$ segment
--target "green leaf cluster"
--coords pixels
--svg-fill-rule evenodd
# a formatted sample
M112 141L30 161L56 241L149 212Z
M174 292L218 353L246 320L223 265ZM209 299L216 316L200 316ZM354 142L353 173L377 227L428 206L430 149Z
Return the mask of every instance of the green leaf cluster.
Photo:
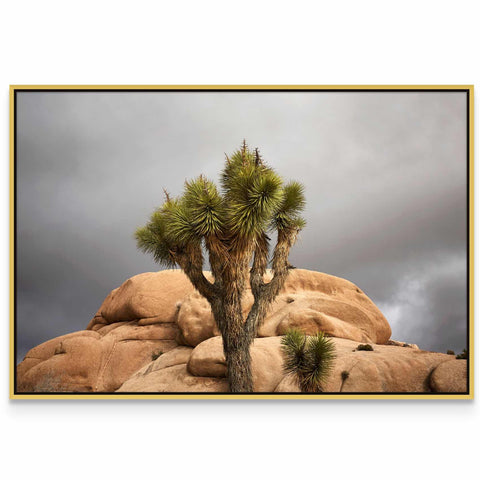
M335 357L335 346L331 338L325 336L322 331L312 336L308 336L299 330L295 329L290 329L282 339L282 348L284 355L284 369L286 373L295 375L303 392L321 392L326 381L332 370Z
M202 175L192 180L186 181L184 191L180 197L171 200L168 195L164 204L153 213L148 223L136 231L136 237L138 248L145 252L150 253L158 263L171 267L175 265L175 255L191 245L198 245L208 237L215 237L225 243L233 243L238 240L254 240L267 231L291 228L299 230L305 226L305 220L299 216L305 205L304 187L297 182L291 182L285 185L281 177L264 162L257 150L251 150L245 143L227 159L220 178L221 190L212 182ZM245 241L238 245L246 245Z
M295 181L292 181L285 185L282 192L282 199L280 204L272 218L271 227L278 230L289 228L303 229L305 225L305 220L300 215L305 206L305 202L304 189L303 185Z

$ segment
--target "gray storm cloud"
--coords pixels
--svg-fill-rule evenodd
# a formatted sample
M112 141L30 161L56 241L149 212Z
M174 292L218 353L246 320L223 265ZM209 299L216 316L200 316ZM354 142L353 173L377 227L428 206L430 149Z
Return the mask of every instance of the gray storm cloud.
M159 269L150 258L138 252L132 234L162 201L162 187L178 195L185 179L203 173L216 181L226 153L233 151L245 137L250 145L259 147L265 160L286 178L294 178L306 184L308 224L290 258L294 265L342 276L356 283L377 303L391 323L394 338L419 344L422 348L443 351L447 348L460 350L466 346L467 205L466 200L466 94L457 92L438 93L256 92L128 92L25 92L17 94L17 357L20 361L30 348L50 338L84 328L108 293L132 275Z

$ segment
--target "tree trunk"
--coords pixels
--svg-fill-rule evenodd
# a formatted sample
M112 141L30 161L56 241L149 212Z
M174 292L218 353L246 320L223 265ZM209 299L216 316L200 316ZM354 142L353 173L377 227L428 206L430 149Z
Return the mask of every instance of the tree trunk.
M251 369L251 363L250 348L251 342L247 339L246 335L239 339L231 338L227 333L227 338L223 337L224 345L224 350L227 366L227 378L232 393L253 392L253 383Z
M251 363L250 348L253 338L248 334L243 317L241 307L241 301L237 298L233 300L230 297L229 301L220 301L212 306L215 320L222 334L223 346L227 367L227 377L231 393L253 392L253 383L251 369Z

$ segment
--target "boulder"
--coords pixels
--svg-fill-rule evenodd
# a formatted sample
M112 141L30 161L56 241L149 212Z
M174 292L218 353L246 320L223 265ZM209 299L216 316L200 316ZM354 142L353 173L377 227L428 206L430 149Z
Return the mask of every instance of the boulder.
M220 334L213 319L210 306L207 300L196 291L186 297L181 303L178 313L177 321L181 334L181 341L179 338L179 342L193 347L209 338Z
M272 305L263 324L259 329L258 336L263 337L283 335L289 328L297 328L308 334L312 334L322 331L331 336L350 339L362 342L385 343L390 339L391 331L388 322L372 301L354 284L346 280L322 273L299 269L294 269L289 275L282 291ZM208 302L195 291L182 301L178 313L178 324L187 345L194 346L215 335L219 335ZM253 302L251 291L247 289L243 304L244 315L248 312Z
M186 364L179 364L162 369L150 372L141 376L135 376L125 382L117 391L125 393L146 392L156 393L160 392L177 393L187 393L191 392L204 393L218 392L219 393L225 393L229 392L228 385L226 379L194 376L188 373Z
M369 393L384 392L396 393L421 392L426 393L435 391L431 386L429 380L431 373L437 366L446 361L451 361L451 356L444 354L397 346L373 344L373 351L357 350L358 343L336 337L334 341L337 355L331 374L325 386L325 391L352 393L365 392ZM343 371L347 373L348 378L344 379ZM466 385L462 387L465 392Z
M252 362L251 368L252 372L254 392L272 392L284 376L283 369L283 359L280 347L281 337L272 337L268 338L256 338L253 343L250 350ZM195 376L212 377L226 377L226 363L223 351L222 339L219 337L213 337L203 342L193 349L192 353L187 366L188 372Z
M150 272L137 275L129 279L118 288L113 290L107 297L86 329L92 329L97 324L108 324L116 322L138 320L142 319L148 323L148 319L155 319L155 323L174 322L180 301L195 289L181 270L165 270L160 272Z
M446 354L423 351L399 346L373 345L373 351L357 350L358 343L347 339L333 338L335 346L336 356L331 373L324 385L323 391L335 393L428 393L444 391L455 392L466 392L466 376L463 371L454 378L461 379L456 384L446 373L454 374L452 369L459 365L458 370L462 369L466 362L461 360L453 360ZM222 347L221 337L213 337L203 342L193 349L178 347L143 368L123 384L118 391L143 392L179 392L196 391L200 384L206 393L229 390L225 383L226 367ZM254 392L299 393L300 390L294 375L283 373L283 359L281 347L281 337L256 338L251 349ZM436 378L444 378L444 387L434 382ZM169 357L178 360L172 362ZM209 384L206 379L213 380Z
M190 358L193 348L183 346L179 346L165 353L162 353L158 358L151 362L147 364L139 370L129 378L137 377L141 377L155 371L181 364L187 364Z
M465 393L467 390L467 361L459 359L459 360L452 359L452 360L443 362L436 367L433 371L430 378L430 384L433 391L438 392L461 393Z
M276 393L301 393L300 387L299 386L294 376L292 375L286 375L279 383L276 387L274 391Z
M22 392L99 392L114 391L141 367L151 362L153 353L166 352L178 346L174 340L178 330L175 324L159 324L139 327L138 322L120 322L113 325L106 325L96 331L89 330L76 332L52 339L30 350L17 369L17 391Z
M22 363L17 368L17 390L21 392L92 392L98 376L97 370L106 356L106 352L102 347L99 333L88 331L83 331L61 336L48 341L30 350Z

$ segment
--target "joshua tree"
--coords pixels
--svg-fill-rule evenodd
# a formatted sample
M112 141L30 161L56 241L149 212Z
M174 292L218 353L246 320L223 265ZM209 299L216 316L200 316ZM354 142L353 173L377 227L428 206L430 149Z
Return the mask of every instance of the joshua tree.
M302 392L308 392L313 393L322 391L325 383L333 367L333 362L335 358L335 346L331 339L327 337L321 332L309 337L299 330L295 329L290 329L282 339L282 348L285 356L284 369L286 373L294 375L299 386ZM342 380L345 380L344 373L348 376L348 372L342 372Z
M137 245L142 251L151 253L156 261L167 267L180 266L196 289L210 304L214 319L221 333L227 366L227 378L232 392L249 392L253 390L251 370L250 346L267 313L268 308L281 290L291 267L288 261L289 252L305 222L300 216L305 204L303 186L296 181L284 184L280 176L262 160L257 149L251 151L244 141L242 147L227 159L221 175L221 190L202 175L191 181L186 181L183 196L173 199L165 192L166 199L163 205L153 213L148 223L136 232ZM264 281L269 259L269 231L277 232L277 240L271 261L272 277L270 281ZM245 319L242 313L242 302L248 281L255 301ZM208 281L203 272L203 251L207 252L213 281Z

